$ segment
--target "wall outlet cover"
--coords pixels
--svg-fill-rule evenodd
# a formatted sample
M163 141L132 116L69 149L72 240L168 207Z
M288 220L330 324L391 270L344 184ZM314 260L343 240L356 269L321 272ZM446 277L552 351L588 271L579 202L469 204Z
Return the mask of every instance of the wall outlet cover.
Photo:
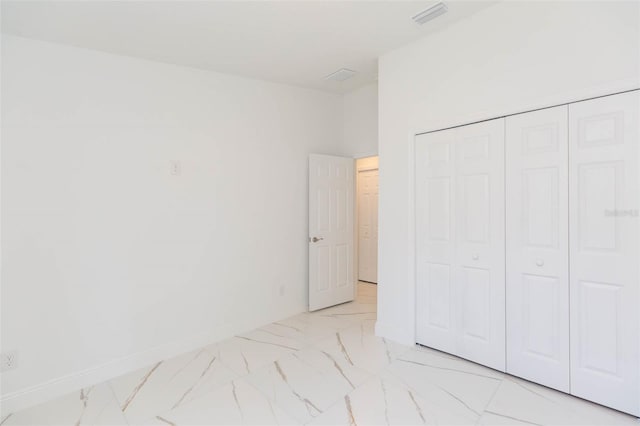
M0 371L3 372L15 369L18 367L18 351L8 351L0 354Z

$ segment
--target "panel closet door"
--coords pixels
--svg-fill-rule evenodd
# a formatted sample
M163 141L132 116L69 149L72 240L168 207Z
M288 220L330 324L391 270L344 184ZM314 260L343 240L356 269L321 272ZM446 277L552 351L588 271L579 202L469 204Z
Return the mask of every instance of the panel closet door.
M640 415L639 350L639 262L640 219L638 215L640 190L638 177L640 93L636 91L577 103L569 106L570 166L570 270L571 328L571 393L578 396L636 415Z
M454 354L503 371L505 367L504 264L504 119L499 119L448 130L421 135L416 138L416 193L417 341L422 344Z
M457 355L505 372L505 258L504 119L498 119L457 128L455 141L456 149L456 255L455 290L457 333Z
M507 278L506 283L507 315L507 372L565 392L570 391L569 362L569 309L568 210L568 108L567 105L506 117L506 180Z
M455 240L456 224L454 216L455 208L455 130L446 130L417 136L415 150L416 198L416 339L418 343L446 352L456 353L455 336L456 328L454 312L455 306L454 296L455 258Z

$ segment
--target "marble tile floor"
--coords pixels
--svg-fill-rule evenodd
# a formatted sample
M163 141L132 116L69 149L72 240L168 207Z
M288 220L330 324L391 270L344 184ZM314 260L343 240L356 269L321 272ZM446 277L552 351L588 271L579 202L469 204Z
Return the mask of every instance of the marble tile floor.
M640 421L630 416L495 371L444 353L417 346L404 346L373 336L376 317L376 285L359 283L357 301L311 313L305 313L158 363L126 375L26 410L2 415L0 425L238 425L436 425L640 425Z

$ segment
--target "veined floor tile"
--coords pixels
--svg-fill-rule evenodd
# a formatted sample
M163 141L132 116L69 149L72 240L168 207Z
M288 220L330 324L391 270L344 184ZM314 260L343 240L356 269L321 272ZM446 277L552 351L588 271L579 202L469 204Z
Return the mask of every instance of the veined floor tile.
M520 420L504 415L500 415L485 411L482 415L477 425L484 426L509 426L532 425L532 423L527 422Z
M595 425L618 425L629 424L638 425L638 420L633 417L581 399L514 377L507 377L502 383L486 410L490 414L531 424ZM483 421L490 422L492 418Z
M377 304L373 303L361 303L357 301L356 302L346 303L339 305L312 312L310 315L315 316L340 318L358 322L362 320L375 320L377 317Z
M219 355L203 348L150 366L112 380L111 384L118 400L122 411L128 420L133 423L179 406L202 395L207 392L234 379L238 376L220 362Z
M376 336L374 334L374 321L370 320L363 320L359 325L335 332L333 336L315 343L314 346L332 354L336 357L342 359L352 365L366 370L373 373L377 373L383 368L388 365L394 360L411 349L409 346L402 345Z
M176 426L185 425L295 425L299 423L274 404L260 392L244 380L240 378L193 401L168 412L160 414L140 424L147 425Z
M23 425L27 426L40 425L127 425L126 421L120 409L117 401L108 383L104 383L96 386L86 388L38 406L4 416L0 423L5 426Z
M419 345L414 345L411 351L405 353L400 357L407 361L411 361L426 366L444 371L452 371L463 374L469 374L481 376L486 376L492 378L501 379L507 376L501 372L447 353Z
M386 369L400 379L409 387L414 390L424 398L439 405L448 412L460 411L476 421L480 416L496 391L502 380L502 374L460 359L452 359L446 356L441 356L417 350L411 350L401 356Z
M275 361L301 349L308 346L306 342L283 334L278 336L275 332L270 332L265 328L261 328L245 334L228 339L218 344L213 345L212 351L216 350L223 364L227 366L239 375L245 375L261 368Z
M343 316L319 315L318 313L323 311L319 311L312 313L304 313L269 325L261 328L299 341L311 343L332 336L337 331L357 325L360 321L352 319L347 316Z
M316 425L434 425L438 424L455 425L473 424L476 420L475 416L469 416L464 411L456 410L448 412L441 407L427 400L392 376L387 373L371 379L336 403L309 424Z
M307 349L290 355L256 372L246 376L246 380L260 390L275 403L301 423L306 423L319 415L335 402L354 389L370 377L370 373L356 368L341 359L316 349Z

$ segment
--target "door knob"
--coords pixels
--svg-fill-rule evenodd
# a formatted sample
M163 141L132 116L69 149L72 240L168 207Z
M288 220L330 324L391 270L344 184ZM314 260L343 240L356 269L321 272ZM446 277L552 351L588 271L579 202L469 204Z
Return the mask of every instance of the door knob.
M544 261L541 259L537 259L536 261L536 265L539 267L543 266L544 265Z
M472 255L472 259L474 260L478 260L479 259L479 255L476 253Z
M323 237L312 237L314 238L310 238L310 241L315 243L316 242L320 241L324 239Z

